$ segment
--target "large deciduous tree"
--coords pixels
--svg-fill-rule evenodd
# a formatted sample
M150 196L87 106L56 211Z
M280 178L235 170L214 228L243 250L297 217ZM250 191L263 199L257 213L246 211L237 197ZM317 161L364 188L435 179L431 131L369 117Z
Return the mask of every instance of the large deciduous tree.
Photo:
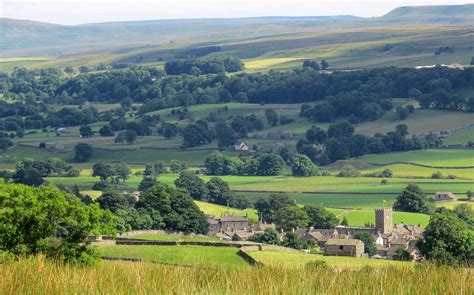
M435 213L431 216L430 221L423 235L423 240L420 240L417 245L421 253L426 259L434 261L441 264L460 265L474 265L474 230L463 220L450 210L445 209Z
M431 213L433 210L434 205L427 197L419 186L414 184L409 184L401 193L397 198L397 199L393 206L395 210L408 212Z
M88 144L84 143L80 143L76 145L74 149L75 153L75 158L74 156L75 161L80 162L87 162L92 156L93 151L92 147Z
M175 181L176 188L181 188L187 191L193 199L198 200L206 199L209 193L209 191L204 181L198 176L192 172L188 171L183 171Z
M338 219L335 214L327 210L320 205L307 205L302 208L307 214L309 218L309 225L315 228L322 229L331 229L336 227L339 223Z
M206 216L202 213L189 195L185 190L177 189L158 183L158 184L150 188L140 197L140 201L136 205L137 208L142 208L149 212L150 216L156 215L161 217L165 228L169 230L199 233L203 234L207 233L209 224L208 224Z
M22 185L10 185L0 184L0 233L0 251L5 251L12 254L17 258L26 257L31 255L44 254L51 258L70 263L91 264L98 261L98 253L87 240L88 235L113 234L115 230L115 219L110 212L101 210L97 205L86 206L75 196L67 195L55 188L49 187L34 188Z

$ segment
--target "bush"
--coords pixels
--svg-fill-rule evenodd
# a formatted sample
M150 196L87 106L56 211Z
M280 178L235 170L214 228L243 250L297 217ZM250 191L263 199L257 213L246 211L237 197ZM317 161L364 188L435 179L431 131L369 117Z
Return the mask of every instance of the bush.
M342 170L335 176L340 177L358 177L361 175L360 171L359 171L353 167L349 165L343 167L343 170Z
M436 171L438 172L433 173L431 177L433 179L442 179L443 177L441 172L440 171Z
M97 182L99 183L95 183L92 188L93 190L102 191L106 190L108 187L108 185L106 183L102 182Z

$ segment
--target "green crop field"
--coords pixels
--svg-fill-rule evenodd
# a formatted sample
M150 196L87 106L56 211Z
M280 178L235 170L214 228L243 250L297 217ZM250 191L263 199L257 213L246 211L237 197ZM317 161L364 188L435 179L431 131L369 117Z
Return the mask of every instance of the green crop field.
M303 205L319 204L325 207L351 209L368 209L382 206L382 205L385 200L387 204L394 204L397 194L387 195L374 195L342 193L330 194L320 193L316 194L288 193L289 198L295 200L298 204ZM238 192L237 195L243 195L253 201L255 201L261 198L266 198L271 193L258 193Z
M347 210L349 211L344 211L338 215L339 218L346 217L350 226L363 226L367 223L375 224L375 214L374 210ZM393 214L393 220L394 224L402 224L400 223L408 224L412 224L419 225L425 228L429 221L429 215L419 213L399 212L395 211Z
M288 177L284 178L282 177L254 183L233 185L231 188L237 190L251 191L286 192L338 192L342 193L349 192L354 192L393 193L398 193L410 183L415 183L419 185L429 193L433 193L438 190L445 190L465 192L472 189L474 183L469 180L449 180L443 179L439 180L431 179L390 178L387 185L381 185L381 178L362 177L352 178L343 178L332 176L319 176L317 177L308 177L304 178Z
M253 258L265 265L288 268L300 268L304 267L306 263L313 261L325 261L330 267L334 267L348 269L359 269L366 266L377 267L387 266L400 267L413 267L413 262L404 262L391 260L362 258L335 256L326 256L314 254L307 254L294 252L272 251L255 251L250 253Z
M211 247L186 245L174 246L162 246L134 245L130 246L124 245L118 245L116 246L100 246L101 255L106 256L124 258L141 258L145 260L186 265L199 265L213 267L219 266L235 268L244 267L248 265L246 261L236 254L239 248L227 247Z
M407 164L394 164L392 165L388 165L378 168L364 170L363 173L369 173L380 172L386 169L390 169L393 173L394 177L404 177L419 178L417 177L430 178L434 172L440 172L444 177L448 177L449 175L454 176L461 179L467 179L474 180L474 168L456 169L451 169L431 168L418 166Z

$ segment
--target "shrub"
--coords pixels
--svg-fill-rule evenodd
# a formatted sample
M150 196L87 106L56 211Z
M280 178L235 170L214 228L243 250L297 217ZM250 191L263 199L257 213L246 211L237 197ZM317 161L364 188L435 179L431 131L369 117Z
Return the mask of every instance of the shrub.
M443 177L441 172L440 171L436 171L438 172L433 173L431 177L433 179L442 179Z
M108 185L106 183L102 182L97 182L99 183L95 183L92 188L94 190L103 191L107 189L108 187Z

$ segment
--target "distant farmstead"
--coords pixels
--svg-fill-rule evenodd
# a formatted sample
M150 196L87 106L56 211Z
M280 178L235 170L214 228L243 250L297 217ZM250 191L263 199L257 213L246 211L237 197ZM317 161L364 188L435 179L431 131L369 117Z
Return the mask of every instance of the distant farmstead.
M435 200L437 201L450 200L457 201L458 199L457 195L456 197L452 192L436 192L435 195Z
M43 142L39 144L39 148L44 148L48 150L62 150L64 149L64 145L62 143L54 142Z
M59 127L61 128L57 128L56 131L58 133L72 133L74 130L72 128L68 127Z
M241 216L233 215L229 213L223 213L220 219L218 219L213 216L209 216L208 220L209 226L208 235L214 235L222 239L227 240L231 240L235 236L239 237L240 239L245 240L257 233L263 233L264 230L268 228L275 228L275 224L268 224L261 221L257 224L249 224L248 216Z
M246 143L245 142L241 142L237 144L235 144L234 149L237 151L249 151L250 149Z

